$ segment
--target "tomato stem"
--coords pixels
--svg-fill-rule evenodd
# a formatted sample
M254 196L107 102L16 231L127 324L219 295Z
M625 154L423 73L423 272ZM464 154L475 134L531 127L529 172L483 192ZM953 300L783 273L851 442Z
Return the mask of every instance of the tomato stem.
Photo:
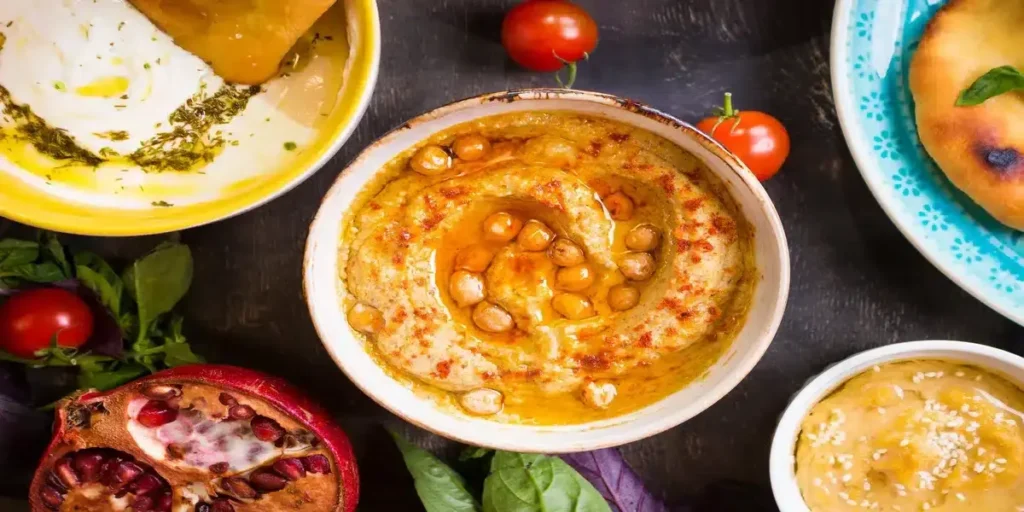
M734 115L732 96L731 92L726 92L724 96L724 100L723 117L729 118Z
M714 134L718 127L727 120L733 119L734 123L730 129L730 133L733 133L736 129L741 121L740 116L740 111L734 109L731 91L724 94L724 99L723 106L715 109L718 118L711 131L711 134Z
M561 69L555 72L555 77L556 81L559 85L561 87L568 89L572 88L576 79L577 73L577 62L571 62L562 58L552 49L553 56L564 64L563 69L568 69L568 79L564 84L561 77ZM584 60L589 60L589 54L584 52Z

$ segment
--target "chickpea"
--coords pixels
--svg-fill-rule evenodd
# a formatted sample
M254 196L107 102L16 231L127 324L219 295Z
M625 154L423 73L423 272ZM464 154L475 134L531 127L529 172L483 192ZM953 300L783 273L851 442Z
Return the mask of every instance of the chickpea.
M485 296L483 277L479 274L469 272L460 270L453 273L449 282L449 292L451 296L460 307L472 306L484 300Z
M625 285L616 285L609 290L607 301L612 310L619 311L624 311L633 308L638 304L640 296L640 291L631 286Z
M361 303L356 303L349 311L347 317L349 324L355 329L366 334L378 334L383 328L385 323L382 313L377 309L371 306Z
M472 318L477 327L487 332L500 333L510 331L514 325L512 316L500 306L485 301L477 304L472 313Z
M576 244L570 240L565 238L557 238L549 249L548 255L552 262L559 266L568 267L584 263L585 257L583 250Z
M527 251L542 251L548 248L555 237L555 233L542 222L535 220L530 220L525 225L518 235L517 240L520 246Z
M457 138L452 145L452 149L458 158L467 161L474 161L482 158L491 150L491 145L487 138L477 134L469 134Z
M649 253L643 252L634 252L623 256L619 264L619 269L626 278L631 280L638 281L646 280L652 276L655 270L655 263L654 259Z
M411 158L409 164L412 169L416 172L428 176L432 176L440 174L448 170L451 166L452 160L449 154L442 147L435 145L427 145L418 150Z
M583 387L582 394L583 402L590 406L601 409L607 408L617 395L617 389L615 385L607 382L600 384L593 382L589 382Z
M475 415L486 416L496 414L502 410L503 406L503 394L496 390L485 388L478 388L462 394L459 398L460 405L468 412Z
M485 239L496 242L508 242L515 238L523 227L523 222L513 215L507 212L499 212L491 215L486 218L483 223L483 230Z
M552 305L556 312L571 320L578 320L587 318L594 315L594 309L590 301L586 298L580 295L573 293L557 293L552 300Z
M584 263L579 265L559 269L556 274L556 287L560 289L577 292L585 290L591 286L595 279L594 271L589 264Z
M604 198L604 203L610 214L613 219L619 221L625 221L632 218L634 210L634 205L632 200L625 194L621 192L616 192Z
M656 227L650 224L639 224L629 231L625 238L625 244L628 249L635 251L650 251L658 247L661 241L661 237L660 233Z
M494 256L492 251L481 245L471 245L460 250L457 254L455 260L455 268L458 270L466 270L479 273L485 271L490 264Z

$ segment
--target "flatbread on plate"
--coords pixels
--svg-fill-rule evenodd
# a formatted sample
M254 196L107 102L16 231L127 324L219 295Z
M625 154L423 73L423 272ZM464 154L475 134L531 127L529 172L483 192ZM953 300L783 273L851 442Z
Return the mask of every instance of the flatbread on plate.
M910 86L915 100L918 130L924 147L953 183L1003 224L1024 231L1024 92L1012 92L991 98L983 104L972 107L956 107L955 103L960 93L993 68L1009 65L1024 70L1024 0L951 0L931 20L913 58L910 68Z
M129 0L132 4L175 40L178 45L209 63L216 73L228 82L244 84L260 84L276 75L282 60L295 43L336 0Z

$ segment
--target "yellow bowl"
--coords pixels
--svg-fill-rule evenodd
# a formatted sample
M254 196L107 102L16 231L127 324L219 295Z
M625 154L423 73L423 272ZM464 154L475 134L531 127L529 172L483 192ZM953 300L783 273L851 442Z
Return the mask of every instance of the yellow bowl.
M170 207L156 196L150 204L136 198L135 204L126 206L114 187L92 191L87 200L78 200L74 194L58 193L15 156L0 151L0 215L26 224L61 232L107 236L122 236L152 234L178 230L213 222L247 211L263 204L296 186L325 164L351 135L367 107L376 81L380 54L380 28L377 6L375 0L343 0L332 9L342 9L347 25L347 39L344 81L333 107L317 126L315 140L307 147L287 157L286 164L264 172L250 173L236 177L234 172L219 176L215 191L203 186L206 175L201 173L189 179L198 194ZM145 184L168 177L140 171L132 184L144 191ZM16 51L24 51L26 37L19 41L8 37L5 43ZM32 9L47 10L46 1L21 7L31 19ZM268 117L265 130L284 131L285 121L279 126ZM89 39L88 29L83 26L84 38ZM110 8L116 8L117 2L110 2ZM0 64L5 55L0 49ZM0 38L0 48L4 46L4 38ZM205 194L197 199L199 190ZM148 61L144 68L151 70ZM62 81L57 89L64 89Z

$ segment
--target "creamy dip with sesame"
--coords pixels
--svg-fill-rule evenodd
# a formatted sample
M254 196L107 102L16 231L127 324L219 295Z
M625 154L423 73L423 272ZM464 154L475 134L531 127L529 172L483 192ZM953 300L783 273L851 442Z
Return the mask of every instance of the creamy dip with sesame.
M1024 392L999 376L972 367L935 359L887 364L855 377L814 407L803 423L796 451L796 477L805 501L812 512L837 512L854 510L972 512L1014 512L1024 510L1024 434L1020 428L1024 419Z
M499 421L541 424L574 424L616 416L655 402L698 377L720 357L744 323L756 277L750 228L723 185L692 155L654 134L609 120L561 112L527 112L485 118L442 131L389 162L348 215L340 253L342 286L350 325L365 336L369 346L395 376L463 412Z

